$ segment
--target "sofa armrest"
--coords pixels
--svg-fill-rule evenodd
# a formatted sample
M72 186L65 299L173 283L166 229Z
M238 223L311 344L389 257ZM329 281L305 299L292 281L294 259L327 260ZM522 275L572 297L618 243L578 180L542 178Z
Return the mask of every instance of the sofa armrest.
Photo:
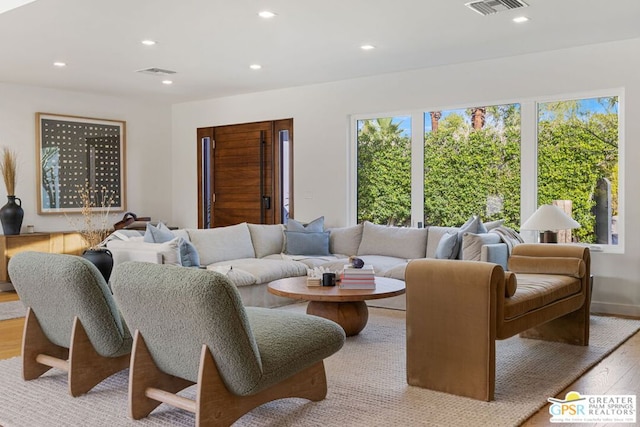
M158 264L163 264L163 258L162 253L158 252L142 250L135 250L131 249L127 250L117 249L115 250L111 250L113 257L114 267L119 264L128 261L136 261L153 263Z
M508 249L506 243L497 243L495 244L486 244L482 246L481 250L481 254L480 261L494 263L499 265L505 270L507 269L508 259Z
M407 381L412 385L483 400L493 400L495 371L495 353L497 298L505 299L505 276L501 267L495 264L476 261L454 260L421 259L410 261L405 272L406 291Z

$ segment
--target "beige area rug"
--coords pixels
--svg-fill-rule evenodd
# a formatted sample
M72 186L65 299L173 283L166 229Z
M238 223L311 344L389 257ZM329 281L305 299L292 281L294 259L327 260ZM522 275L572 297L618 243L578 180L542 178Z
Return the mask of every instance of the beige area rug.
M640 321L592 316L591 345L587 347L523 339L516 337L498 342L496 401L484 402L408 386L405 377L405 312L372 308L368 325L360 335L348 338L344 348L325 361L329 390L326 400L314 403L303 399L284 399L263 405L241 418L233 426L323 426L516 426L546 404L546 398L556 395L640 328ZM0 362L0 425L6 427L83 426L101 427L126 426L194 426L194 417L188 413L162 404L146 420L134 421L127 417L127 370L115 375L87 394L75 399L68 395L65 375L54 371L37 380L25 382L20 377L20 362L18 357ZM295 305L287 310L304 310L304 305ZM194 387L186 390L184 394L193 397ZM589 390L578 390L588 395Z
M24 305L21 301L13 301L9 302L4 302L0 303L0 321L14 318L23 317L26 315L26 309Z

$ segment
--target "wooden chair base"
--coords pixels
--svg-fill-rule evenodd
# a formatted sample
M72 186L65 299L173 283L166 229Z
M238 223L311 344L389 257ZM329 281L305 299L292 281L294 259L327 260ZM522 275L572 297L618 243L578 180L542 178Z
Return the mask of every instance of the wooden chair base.
M53 367L68 372L68 381L69 393L75 397L86 393L109 376L126 368L129 364L129 354L113 358L102 356L96 352L87 335L79 319L75 316L69 349L54 344L45 335L33 311L28 307L24 329L22 350L23 370L23 379L28 380L36 379Z
M135 419L143 418L162 402L195 413L197 426L228 426L253 409L267 402L287 397L300 397L315 401L325 399L327 387L324 365L322 361L275 385L254 395L238 396L231 393L224 384L211 353L206 345L202 345L197 387L196 401L175 395L177 392L193 384L193 382L164 373L157 368L141 335L136 330L131 360L129 388L129 405L131 417Z

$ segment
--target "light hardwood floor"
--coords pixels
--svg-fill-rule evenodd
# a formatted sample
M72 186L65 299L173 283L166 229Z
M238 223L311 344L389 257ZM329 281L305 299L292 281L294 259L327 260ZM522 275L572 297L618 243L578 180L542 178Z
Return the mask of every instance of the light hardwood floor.
M24 324L24 318L18 318L0 321L0 359L5 359L18 356L20 355L21 351L22 332ZM15 292L0 292L0 303L4 302L15 301L19 299Z
M559 399L564 399L567 392L572 391L577 391L583 394L628 395L640 395L640 332L638 332L606 358L555 397ZM24 322L23 318L0 321L0 359L4 359L19 356ZM548 426L557 425L549 422L548 404L521 425L526 427L537 426ZM13 292L0 292L0 303L18 300L17 294ZM580 424L581 427L592 427L596 424ZM600 427L608 424L597 424Z

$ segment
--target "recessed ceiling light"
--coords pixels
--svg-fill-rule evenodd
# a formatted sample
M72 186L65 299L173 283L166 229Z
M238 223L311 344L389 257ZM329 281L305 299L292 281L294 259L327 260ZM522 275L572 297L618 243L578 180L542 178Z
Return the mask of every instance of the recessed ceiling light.
M529 18L524 16L519 16L521 17L517 17L513 18L513 21L517 23L521 23L526 22L530 19Z
M140 41L142 44L148 46L152 46L156 44L156 41L148 39Z
M266 11L266 10L258 13L258 15L262 18L267 19L272 18L276 16L276 14L270 11Z
M173 81L171 80L164 80L161 82L165 85L169 85L173 84Z
M52 64L56 67L65 67L67 64L65 62L57 61Z
M252 70L258 70L262 68L262 66L258 64L253 64L249 66Z
M375 49L375 46L368 44L364 44L366 45L362 45L361 48L363 50L371 50Z

